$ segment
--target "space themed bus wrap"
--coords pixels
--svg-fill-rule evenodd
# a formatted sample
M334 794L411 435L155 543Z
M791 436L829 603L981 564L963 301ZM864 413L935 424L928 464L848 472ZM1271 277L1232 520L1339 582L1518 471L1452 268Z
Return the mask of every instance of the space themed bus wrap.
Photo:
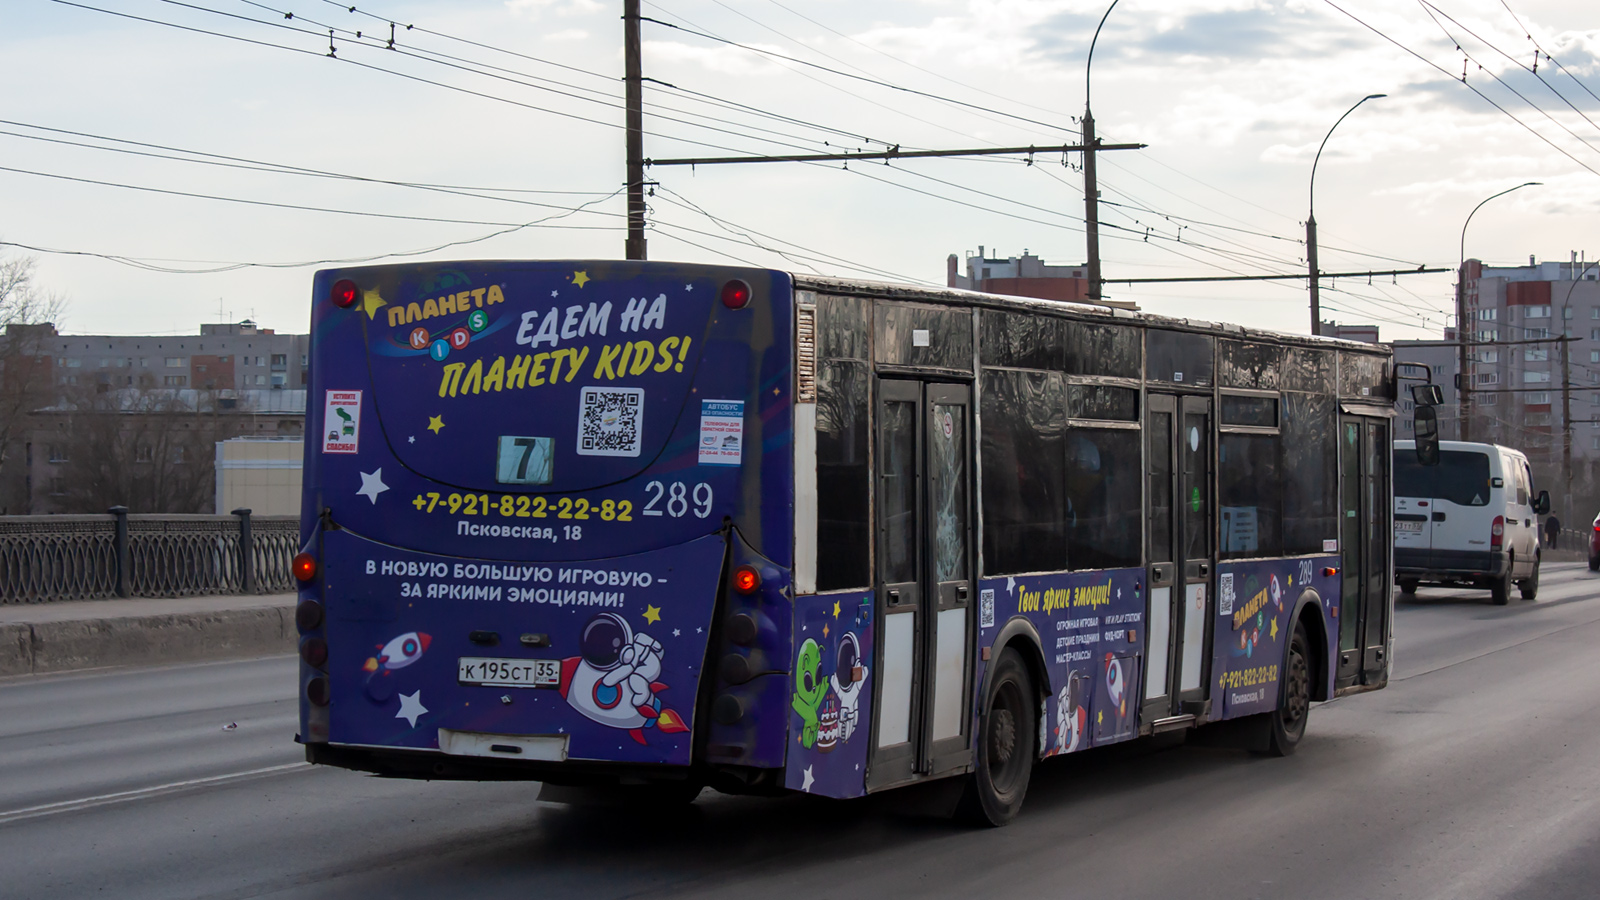
M478 261L321 271L314 286L300 577L301 738L311 761L408 777L513 779L691 797L706 785L728 792L804 791L843 799L948 775L964 778L963 809L979 820L1002 823L1017 811L1035 761L1167 730L1197 728L1208 740L1285 753L1303 736L1310 702L1386 684L1389 640L1389 412L1395 381L1386 348L1154 317L1120 309L792 275L770 270L651 262Z

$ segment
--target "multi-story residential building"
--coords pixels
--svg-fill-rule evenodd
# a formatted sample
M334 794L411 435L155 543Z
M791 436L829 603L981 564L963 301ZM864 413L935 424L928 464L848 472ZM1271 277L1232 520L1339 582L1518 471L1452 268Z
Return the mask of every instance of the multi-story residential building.
M55 370L58 387L91 386L100 391L126 387L210 390L303 390L307 379L309 335L277 334L248 320L238 323L201 325L199 335L175 336L60 335L52 324L19 327L34 330L35 355L51 357Z
M239 436L298 436L303 433L308 362L308 335L279 334L246 322L202 326L198 335L142 336L60 334L52 324L8 326L0 355L0 515L102 510L106 505L123 504L139 512L209 512L214 494L215 442Z
M1460 274L1469 347L1467 370L1468 438L1515 446L1528 454L1537 478L1551 490L1560 516L1587 519L1600 495L1594 467L1600 459L1600 301L1600 261L1584 261L1574 252L1569 262L1541 262L1531 257L1527 266L1494 267L1469 259ZM1571 467L1566 466L1569 439ZM1565 499L1569 482L1573 498ZM1568 514L1574 502L1581 508Z

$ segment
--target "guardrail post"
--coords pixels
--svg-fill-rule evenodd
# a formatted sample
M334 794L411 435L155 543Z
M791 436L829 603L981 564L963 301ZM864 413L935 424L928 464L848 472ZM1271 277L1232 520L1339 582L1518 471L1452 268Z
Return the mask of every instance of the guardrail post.
M240 537L239 543L241 592L246 594L255 593L253 566L253 551L250 518L252 511L249 507L232 510L232 514L239 517Z
M114 550L114 575L115 595L121 598L131 597L130 546L128 520L128 508L120 505L108 508L108 512L115 517Z

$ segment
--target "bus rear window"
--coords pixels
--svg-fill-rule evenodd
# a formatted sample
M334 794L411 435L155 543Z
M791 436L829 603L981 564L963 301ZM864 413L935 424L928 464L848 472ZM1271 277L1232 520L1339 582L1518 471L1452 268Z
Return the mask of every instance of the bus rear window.
M1395 453L1395 496L1444 500L1463 506L1485 506L1489 503L1490 481L1490 468L1487 454L1475 451L1441 451L1439 465L1430 467L1420 466L1414 453L1408 449Z

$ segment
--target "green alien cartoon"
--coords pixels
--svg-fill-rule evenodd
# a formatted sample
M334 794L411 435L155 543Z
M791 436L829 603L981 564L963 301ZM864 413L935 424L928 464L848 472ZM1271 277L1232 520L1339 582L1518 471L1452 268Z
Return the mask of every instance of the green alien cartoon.
M803 723L800 740L802 746L809 749L815 744L818 733L818 711L828 685L820 676L821 652L819 645L812 639L807 639L802 644L797 656L795 674L795 691L792 701L793 708L801 716Z

